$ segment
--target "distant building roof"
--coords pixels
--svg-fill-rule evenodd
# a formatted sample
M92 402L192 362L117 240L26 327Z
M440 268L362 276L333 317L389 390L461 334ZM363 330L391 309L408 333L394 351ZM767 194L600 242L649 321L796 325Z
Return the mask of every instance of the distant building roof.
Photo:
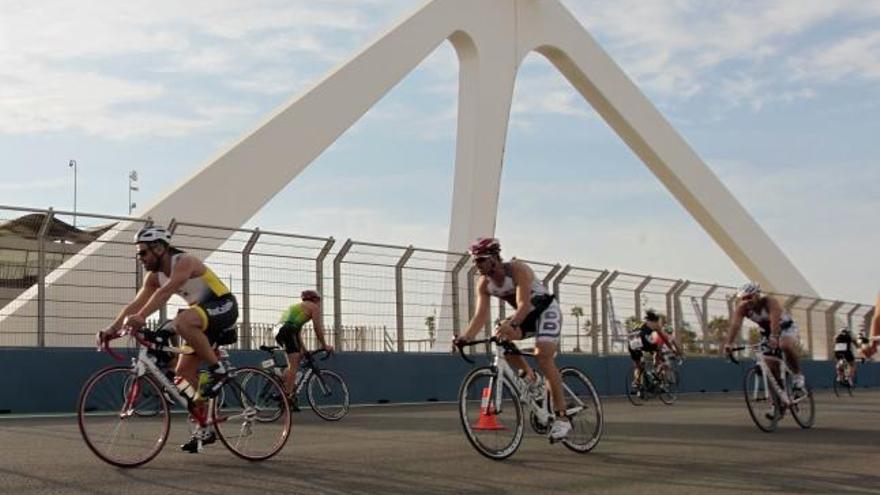
M63 221L53 217L46 233L47 240L53 241L62 240L75 243L90 243L114 226L116 222L100 226L83 229L79 229ZM47 213L32 213L0 224L0 236L12 236L33 239L37 238L41 227L46 219Z

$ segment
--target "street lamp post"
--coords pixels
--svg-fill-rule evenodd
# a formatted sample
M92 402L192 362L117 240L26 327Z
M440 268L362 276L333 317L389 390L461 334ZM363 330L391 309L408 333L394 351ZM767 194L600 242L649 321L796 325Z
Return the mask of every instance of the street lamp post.
M76 227L77 200L77 164L76 160L72 159L69 162L69 167L72 167L74 171L74 209L73 222L73 226Z
M131 216L133 209L137 207L136 203L132 202L132 191L140 191L137 184L138 178L138 174L136 170L131 170L128 176L129 180L128 195L128 210L129 216Z

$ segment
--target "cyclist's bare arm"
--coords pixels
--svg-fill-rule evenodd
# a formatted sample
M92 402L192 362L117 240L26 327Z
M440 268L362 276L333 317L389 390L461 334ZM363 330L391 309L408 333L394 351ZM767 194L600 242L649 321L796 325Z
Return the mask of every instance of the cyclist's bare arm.
M144 319L154 312L160 309L169 300L171 296L191 278L204 274L205 270L204 264L199 260L193 256L187 254L180 257L170 275L168 282L164 285L156 289L146 303L140 309L136 314Z
M485 324L489 317L490 309L490 295L488 291L488 281L485 276L481 276L478 282L477 289L477 297L475 313L467 328L461 337L466 340L472 340L473 338Z
M771 331L771 335L777 337L780 335L781 330L780 326L782 317L782 306L775 297L768 297L768 309Z
M312 325L318 341L322 347L326 348L327 344L325 340L323 328L323 316L319 306L311 301L306 301L303 303L307 308L312 321Z
M151 272L146 277L142 286L139 290L134 300L123 308L113 322L108 328L106 332L111 335L116 334L121 328L125 318L127 316L138 312L144 305L159 287L158 278L156 274Z
M680 355L681 353L680 348L678 344L675 339L674 339L662 329L657 331L657 332L661 339L667 346L671 347L676 354Z
M514 314L509 319L510 323L518 325L522 323L526 318L531 310L531 297L532 295L531 286L535 276L533 272L529 266L519 261L513 261L511 264L511 273L516 289L516 296L517 308Z
M730 325L726 342L726 346L730 346L736 338L737 335L741 329L745 312L745 304L741 303L737 307L734 312Z

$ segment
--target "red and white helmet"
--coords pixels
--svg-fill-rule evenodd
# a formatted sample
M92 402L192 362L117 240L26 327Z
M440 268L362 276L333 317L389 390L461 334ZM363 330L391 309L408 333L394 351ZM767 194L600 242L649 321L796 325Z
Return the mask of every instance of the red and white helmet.
M470 254L475 257L483 256L496 255L500 254L500 250L501 250L499 241L495 238L479 238L470 246L469 250Z

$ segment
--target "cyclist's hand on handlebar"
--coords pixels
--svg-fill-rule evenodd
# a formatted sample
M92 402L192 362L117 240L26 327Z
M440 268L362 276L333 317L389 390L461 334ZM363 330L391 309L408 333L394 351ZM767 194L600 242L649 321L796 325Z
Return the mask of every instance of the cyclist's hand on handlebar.
M332 354L334 352L334 348L332 345L328 344L324 343L326 344L323 344L323 350L327 352L328 354Z
M123 328L130 331L139 331L145 326L146 322L144 317L136 313L125 317L123 325Z
M469 342L470 339L463 335L457 335L459 336L454 336L452 341L453 347L453 352L460 350L463 345Z

